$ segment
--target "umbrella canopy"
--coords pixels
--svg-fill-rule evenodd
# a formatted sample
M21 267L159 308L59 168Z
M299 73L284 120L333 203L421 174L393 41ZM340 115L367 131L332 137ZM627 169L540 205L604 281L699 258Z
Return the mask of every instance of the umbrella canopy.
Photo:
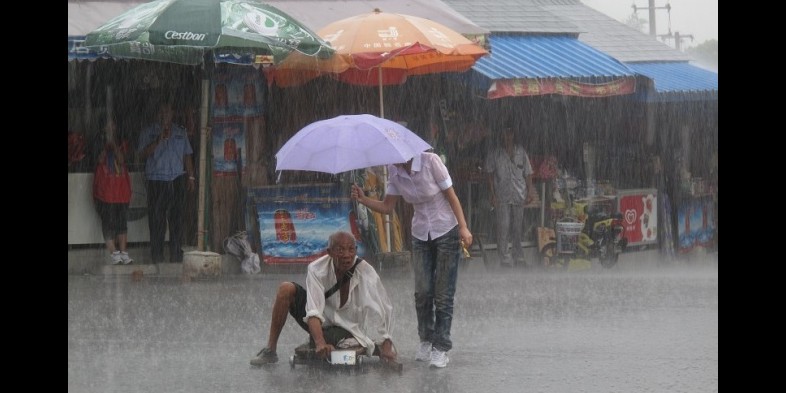
M338 75L339 79L347 83L369 85L375 85L379 83L377 75L368 71L381 70L384 84L393 84L402 83L408 75L419 75L443 72L460 72L468 70L479 58L489 53L459 33L434 21L414 16L394 13L385 13L376 8L373 12L359 15L334 22L320 29L318 33L336 49L337 53L350 64L350 68Z
M290 138L276 154L276 170L307 170L335 174L347 171L381 165L400 163L404 163L419 153L432 148L427 142L405 127L395 122L368 114L359 115L343 115L309 124Z
M291 53L296 52L305 56L329 58L334 53L329 45L314 32L282 11L274 7L251 0L158 0L139 5L112 19L86 36L85 45L101 54L108 54L113 57L151 60L190 65L203 63L205 53L211 51L217 56L231 54L258 56L272 56L272 61L265 57L264 62L278 63Z
M462 72L468 70L481 57L488 54L486 50L452 29L433 21L415 16L395 13L386 13L376 8L373 12L359 15L333 22L319 30L319 35L331 44L338 56L325 60L304 59L300 56L294 56L290 59L286 59L271 73L275 83L282 87L300 84L323 73L330 73L339 80L356 85L380 86L403 83L409 75L419 75L446 72Z

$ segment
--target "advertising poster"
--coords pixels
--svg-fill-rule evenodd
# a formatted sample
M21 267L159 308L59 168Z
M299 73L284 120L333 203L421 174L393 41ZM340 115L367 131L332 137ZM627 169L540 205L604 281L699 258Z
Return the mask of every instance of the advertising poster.
M244 72L233 70L221 72L217 71L212 81L212 101L213 117L258 116L263 114L263 102L260 100L264 97L263 92L264 82L256 70L252 70Z
M628 246L632 246L654 244L658 242L657 235L657 189L644 189L642 190L617 190L618 204L618 211L623 215L624 236L628 241Z
M225 120L224 122L215 121L212 129L213 135L212 151L214 175L219 176L236 175L237 171L239 148L242 161L244 168L247 161L245 143L245 135L244 122L238 121Z
M353 233L357 241L357 254L361 257L365 257L367 248L351 219L354 215L352 211L353 205L346 191L342 191L339 184L320 184L318 185L271 186L255 188L249 191L249 203L253 204L259 229L262 261L267 264L307 264L325 254L330 234L336 231L341 230Z
M254 132L248 128L259 122L264 117L264 107L262 99L264 95L264 81L255 69L244 69L229 68L216 70L212 80L211 108L212 112L212 141L211 148L214 176L230 176L237 175L239 169L245 170L248 153L246 142L249 132ZM240 156L242 163L242 168L237 168L238 160L238 149L240 149Z
M712 247L715 236L714 202L712 196L705 196L703 197L686 198L678 210L677 215L678 245L678 251L681 253L689 252L698 246L705 247Z

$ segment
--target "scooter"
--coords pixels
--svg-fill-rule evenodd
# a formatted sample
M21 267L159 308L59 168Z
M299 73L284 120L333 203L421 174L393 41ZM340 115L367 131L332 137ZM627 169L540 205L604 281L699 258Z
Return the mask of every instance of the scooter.
M538 238L539 250L543 266L567 269L573 266L589 266L592 259L597 258L602 266L606 268L611 268L617 264L620 255L626 248L628 241L623 234L622 215L617 212L611 214L602 208L595 207L590 204L583 207L586 219L580 232L576 233L564 232L560 234L562 244L558 244L555 229L547 228L542 228ZM562 225L563 230L577 225Z

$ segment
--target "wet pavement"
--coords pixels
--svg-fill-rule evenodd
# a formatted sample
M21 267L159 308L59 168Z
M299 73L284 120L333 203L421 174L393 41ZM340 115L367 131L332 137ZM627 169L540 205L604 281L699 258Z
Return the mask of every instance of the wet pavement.
M632 254L624 254L613 269L594 267L584 271L556 272L537 269L488 267L475 258L459 274L452 332L454 346L447 369L433 369L413 359L418 342L410 271L392 268L381 273L394 306L394 340L404 367L402 375L384 369L371 359L362 370L313 368L299 365L292 369L287 360L297 346L307 341L307 335L290 317L278 343L279 363L258 369L247 363L266 342L271 305L278 283L287 279L303 283L304 272L268 273L254 276L226 275L218 279L184 282L178 277L143 276L139 282L129 275L68 275L68 392L356 392L360 391L421 392L718 392L718 273L717 254L689 262L662 263Z

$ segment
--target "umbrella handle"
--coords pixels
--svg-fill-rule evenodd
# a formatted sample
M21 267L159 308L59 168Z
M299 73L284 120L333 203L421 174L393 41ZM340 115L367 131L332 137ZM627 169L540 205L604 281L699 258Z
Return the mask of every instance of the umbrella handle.
M356 199L352 201L352 208L355 213L354 220L355 225L362 237L362 232L360 232L359 205L360 205L359 201ZM351 193L352 186L356 184L356 170L350 170L350 197Z
M350 194L351 196L352 185L356 184L356 172L354 169L350 171ZM357 213L358 209L358 205L359 203L357 199L352 201L353 205L353 208ZM356 220L357 222L357 217Z

